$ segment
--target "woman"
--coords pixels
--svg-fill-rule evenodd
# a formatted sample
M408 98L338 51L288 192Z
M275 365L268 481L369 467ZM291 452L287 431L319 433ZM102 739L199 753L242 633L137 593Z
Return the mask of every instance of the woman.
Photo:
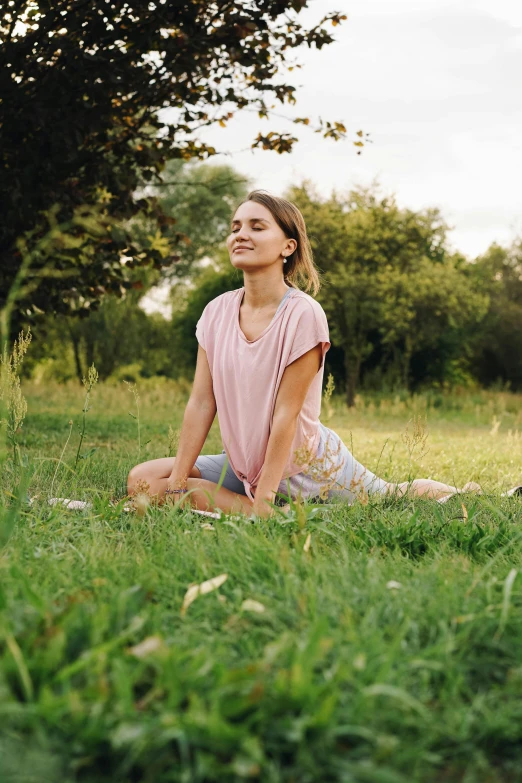
M195 330L199 345L193 389L185 411L176 458L154 459L136 466L130 472L128 482L129 496L144 489L161 503L167 498L174 503L188 500L195 509L243 512L265 518L272 513L276 496L306 497L311 498L340 496L352 502L359 492L438 497L461 491L439 482L423 479L397 484L385 482L359 464L336 434L319 421L325 355L330 346L327 320L321 305L306 292L318 293L319 282L303 218L294 204L261 191L253 191L235 212L227 244L232 266L243 271L244 287L218 296L206 306ZM222 455L205 456L200 453L217 411L224 447ZM224 481L217 486L225 466ZM463 490L479 488L468 484Z

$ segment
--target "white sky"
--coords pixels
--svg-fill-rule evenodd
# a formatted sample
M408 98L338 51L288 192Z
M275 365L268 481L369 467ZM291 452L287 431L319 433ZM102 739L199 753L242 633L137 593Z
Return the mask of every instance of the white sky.
M309 178L323 195L379 180L386 192L396 194L401 205L415 209L437 205L454 229L450 235L453 246L472 257L484 251L493 240L506 244L522 231L521 177L522 173L522 4L517 0L455 0L451 3L440 0L313 0L307 15L311 20L332 9L346 13L349 19L335 30L337 41L321 51L303 51L304 69L292 73L299 88L296 108L278 107L277 111L346 121L350 139L344 142L327 141L312 132L284 121L259 120L255 114L240 113L225 129L216 128L206 132L204 139L233 154L213 159L228 162L252 179L252 184L282 195L287 186ZM246 150L258 132L271 129L290 131L301 138L291 155ZM359 127L370 133L373 141L358 157L351 141Z

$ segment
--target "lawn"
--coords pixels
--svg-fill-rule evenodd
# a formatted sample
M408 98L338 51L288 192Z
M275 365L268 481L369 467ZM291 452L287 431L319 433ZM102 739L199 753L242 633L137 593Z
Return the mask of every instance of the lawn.
M31 506L26 502L0 556L0 780L4 783L133 783L254 781L392 783L430 782L499 783L522 781L522 501L499 496L501 491L522 482L522 397L505 393L432 394L415 397L363 397L354 412L345 411L340 400L324 406L323 421L340 433L360 461L388 480L429 477L459 485L474 479L483 485L485 495L456 497L443 505L428 500L370 500L366 503L298 506L261 524L238 517L209 520L188 511L149 508L142 517L122 510L126 475L133 463L171 453L188 389L183 383L147 381L139 385L139 401L125 386L96 386L92 392L81 453L75 469L84 394L80 386L24 386L29 411L20 436L21 453L27 457ZM87 499L92 508L76 513L46 503L50 496ZM218 426L212 428L205 452L221 451ZM204 588L189 605L186 596L190 585L206 583ZM2 477L5 497L15 478L7 468Z

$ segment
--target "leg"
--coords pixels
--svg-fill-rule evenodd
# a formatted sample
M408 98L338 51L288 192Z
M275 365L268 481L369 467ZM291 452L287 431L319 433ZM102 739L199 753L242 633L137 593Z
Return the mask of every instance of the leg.
M128 477L127 486L129 496L134 495L141 490L146 492L152 496L155 495L159 497L164 495L167 479L171 475L175 462L175 458L170 457L166 458L153 459L137 465L130 470ZM194 466L190 472L189 477L194 478L201 478L200 470Z
M409 494L414 497L439 498L447 495L456 494L464 492L481 492L480 485L473 482L469 482L461 489L434 480L426 479L416 479L409 482L404 482L397 484L391 483L387 484L386 494L395 494L399 497Z
M239 513L250 514L253 507L253 503L246 495L238 494L230 490L223 486L217 488L217 483L208 480L202 479L189 478L186 484L191 494L182 502L190 504L194 509L209 511L215 511L219 509L226 513Z
M317 478L316 494L320 494L321 484L327 485L329 497L340 496L352 502L358 497L377 494L401 497L407 494L414 497L438 498L462 492L481 492L480 485L470 482L461 489L431 479L420 479L396 484L387 482L374 474L357 461L336 433L322 425L322 436L316 458L317 467L312 469L311 474Z
M226 512L250 513L253 504L247 496L239 493L243 488L242 484L229 467L226 473L224 483L217 491L217 485L225 459L225 455L199 457L198 462L203 466L201 470L195 465L190 472L187 482L187 487L191 492L187 499L183 501L200 510L214 511L217 507ZM165 490L167 486L167 481L172 472L175 462L175 458L160 458L136 465L130 472L128 479L128 496L136 495L140 490L149 495L155 497L158 503L162 504L165 499ZM205 476L211 476L217 480L212 481L202 477L202 470ZM233 491L225 486L225 483L237 490Z

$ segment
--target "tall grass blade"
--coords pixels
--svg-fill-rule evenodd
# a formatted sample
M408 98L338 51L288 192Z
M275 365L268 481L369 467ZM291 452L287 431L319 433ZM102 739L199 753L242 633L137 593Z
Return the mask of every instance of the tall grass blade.
M510 610L511 598L514 582L518 572L516 568L512 568L505 580L503 590L503 599L500 618L499 626L495 636L496 640L500 637L504 631L509 615Z
M16 665L24 695L27 701L32 701L34 694L32 681L24 659L23 654L15 638L12 634L6 634L5 641L7 646Z

